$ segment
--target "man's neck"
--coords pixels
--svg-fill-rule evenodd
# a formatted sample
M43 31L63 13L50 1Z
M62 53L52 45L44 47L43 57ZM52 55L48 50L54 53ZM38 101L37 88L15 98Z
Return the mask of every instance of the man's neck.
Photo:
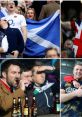
M15 12L16 11L8 11L8 15L13 15Z

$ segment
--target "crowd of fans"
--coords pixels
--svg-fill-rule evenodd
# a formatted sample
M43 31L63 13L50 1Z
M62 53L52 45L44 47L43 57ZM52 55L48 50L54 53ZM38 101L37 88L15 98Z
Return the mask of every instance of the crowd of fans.
M46 18L57 11L60 7L59 8L59 3L58 1L56 2L52 0L42 1L34 1L24 0L20 1L8 0L3 0L1 1L0 2L0 31L2 35L2 37L4 37L6 36L8 43L8 47L4 50L2 41L3 39L3 38L0 40L1 42L0 51L1 49L0 54L0 56L3 57L23 57L23 53L27 38L28 38L28 24L26 23L26 19L29 19L27 18L34 20L38 20L36 21ZM35 3L36 5L37 3L37 9L36 7ZM10 32L11 29L11 34ZM20 47L22 46L22 48ZM16 36L17 35L19 36ZM21 51L20 49L21 48ZM45 58L45 55L44 56Z
M80 50L81 50L80 45L80 44L78 44L74 41L77 41L74 39L79 39L80 41L81 44L81 41L79 36L78 38L77 35L81 36L80 35L80 33L78 33L82 30L81 26L82 18L82 6L81 1L63 1L61 4L61 36L62 34L61 39L61 44L62 42L61 48L62 46L61 53L61 57L64 58L76 58L74 57L81 58L82 56L82 54Z

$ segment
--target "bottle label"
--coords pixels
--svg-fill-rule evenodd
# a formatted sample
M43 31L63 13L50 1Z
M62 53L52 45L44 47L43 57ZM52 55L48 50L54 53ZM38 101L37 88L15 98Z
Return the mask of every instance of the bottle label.
M56 107L58 113L60 110L60 104L57 104Z
M17 117L17 113L13 113L12 116L13 117Z
M24 108L24 115L28 115L28 108Z
M37 113L37 108L34 108L34 115L38 114Z

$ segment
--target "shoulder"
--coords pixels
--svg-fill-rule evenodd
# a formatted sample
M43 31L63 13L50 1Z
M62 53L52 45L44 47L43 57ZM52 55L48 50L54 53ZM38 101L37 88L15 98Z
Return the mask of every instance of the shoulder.
M49 7L50 8L54 6L59 8L59 4L54 1L55 2L52 2L48 4L44 5L44 7Z

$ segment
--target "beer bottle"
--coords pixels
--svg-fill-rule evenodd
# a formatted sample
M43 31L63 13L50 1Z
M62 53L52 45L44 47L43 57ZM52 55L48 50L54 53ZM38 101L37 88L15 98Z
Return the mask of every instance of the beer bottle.
M29 110L29 117L32 117L32 107L30 105Z
M21 99L22 98L18 97L18 106L17 113L17 117L22 117L22 110Z
M37 117L37 109L35 101L35 97L33 97L33 103L32 108L33 110L32 115L33 117Z
M57 114L60 113L60 103L59 98L59 94L57 92L56 97L56 102L55 100L56 104L55 109Z
M29 112L28 101L28 97L25 97L25 101L24 110L24 117L29 117Z
M14 117L17 117L17 107L16 102L16 98L13 98L13 106L12 115L10 116Z

